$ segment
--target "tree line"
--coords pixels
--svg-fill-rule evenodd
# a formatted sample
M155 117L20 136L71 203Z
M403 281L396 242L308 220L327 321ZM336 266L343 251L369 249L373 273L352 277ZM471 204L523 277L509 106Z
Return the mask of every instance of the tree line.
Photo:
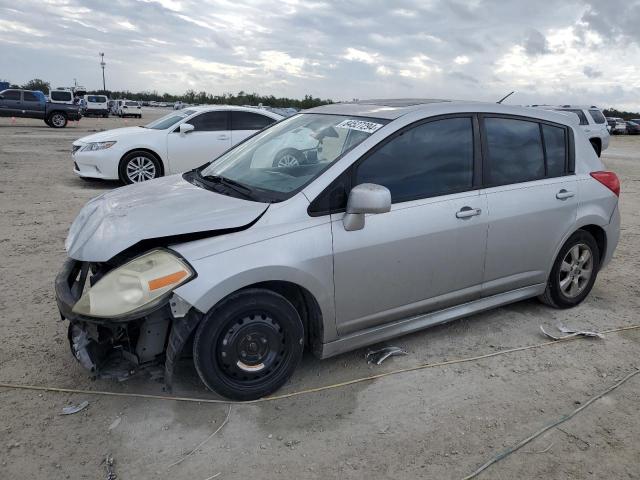
M285 97L277 97L273 95L263 95L241 91L236 94L232 93L224 93L220 95L216 95L203 91L197 92L189 88L183 95L177 95L155 91L132 92L127 90L123 91L100 90L88 91L87 94L101 94L106 95L111 99L126 99L138 101L153 101L169 103L174 103L179 101L192 104L215 104L238 105L257 105L261 103L266 106L277 107L292 107L300 109L305 109L327 104L334 103L329 99L323 99L310 95L306 95L301 99ZM51 89L50 82L37 78L29 81L23 85L10 84L10 88L20 88L28 90L39 90L47 95Z

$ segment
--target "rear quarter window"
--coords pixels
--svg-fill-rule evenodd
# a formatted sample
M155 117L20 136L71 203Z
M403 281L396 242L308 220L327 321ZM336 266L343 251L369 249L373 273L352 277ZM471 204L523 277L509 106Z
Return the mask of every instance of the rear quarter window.
M571 112L575 114L579 117L579 124L582 125L588 125L589 123L587 118L583 110L577 109L567 109L563 111L566 111Z

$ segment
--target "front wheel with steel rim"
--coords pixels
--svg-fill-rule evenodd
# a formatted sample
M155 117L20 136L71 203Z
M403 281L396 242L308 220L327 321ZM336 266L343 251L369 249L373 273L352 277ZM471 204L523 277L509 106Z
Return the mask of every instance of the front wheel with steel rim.
M194 338L194 363L201 379L208 388L227 398L244 401L257 399L273 393L288 380L301 359L304 346L304 329L298 312L286 298L270 290L258 289L246 289L231 295L208 313L199 325Z
M160 163L152 154L144 151L134 151L124 156L120 162L119 171L120 180L126 184L139 183L156 178L160 177L162 174Z
M587 231L579 230L570 237L561 249L556 259L550 275L545 292L540 298L545 303L556 308L570 308L582 302L592 289L596 279L600 262L600 254L598 246L593 236Z
M48 118L47 124L53 128L62 128L66 127L67 123L67 117L64 113L58 112L53 112Z

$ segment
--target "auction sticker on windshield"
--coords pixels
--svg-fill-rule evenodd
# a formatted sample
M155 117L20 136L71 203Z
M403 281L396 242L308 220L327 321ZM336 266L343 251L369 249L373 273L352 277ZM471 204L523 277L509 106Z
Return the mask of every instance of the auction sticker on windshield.
M360 131L371 134L383 126L382 124L377 123L368 121L349 119L350 120L345 120L338 124L335 128L342 128Z

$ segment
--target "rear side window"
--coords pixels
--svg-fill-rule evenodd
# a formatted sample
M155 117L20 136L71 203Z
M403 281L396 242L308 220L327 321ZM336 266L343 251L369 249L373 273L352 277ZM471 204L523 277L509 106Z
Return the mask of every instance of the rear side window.
M228 112L224 111L214 111L212 112L205 112L187 121L187 123L191 124L195 127L195 131L219 131L228 130Z
M471 189L473 184L473 167L474 147L472 118L465 117L439 120L426 123L410 128L386 143L363 161L355 171L354 184L373 183L385 186L389 189L394 203L447 194Z
M52 91L51 90L50 95L51 100L58 101L70 101L72 100L72 96L71 92L61 91Z
M275 122L275 120L264 115L250 112L236 111L231 111L231 130L259 130Z
M24 93L23 91L23 100L26 102L38 102L39 100L38 96L35 94L34 93L25 91Z
M492 185L499 185L523 182L544 178L545 174L544 155L539 123L530 121L498 118L484 118L488 156L488 183Z
M565 111L571 112L575 114L579 117L579 124L582 125L588 125L589 123L587 118L583 111L579 109L566 109Z
M566 169L567 150L566 133L566 129L544 124L542 126L547 163L547 177L553 177L564 176Z
M606 119L600 110L596 109L592 109L588 111L596 124L604 124L606 123Z
M20 100L20 91L10 90L2 93L3 96L5 100Z

